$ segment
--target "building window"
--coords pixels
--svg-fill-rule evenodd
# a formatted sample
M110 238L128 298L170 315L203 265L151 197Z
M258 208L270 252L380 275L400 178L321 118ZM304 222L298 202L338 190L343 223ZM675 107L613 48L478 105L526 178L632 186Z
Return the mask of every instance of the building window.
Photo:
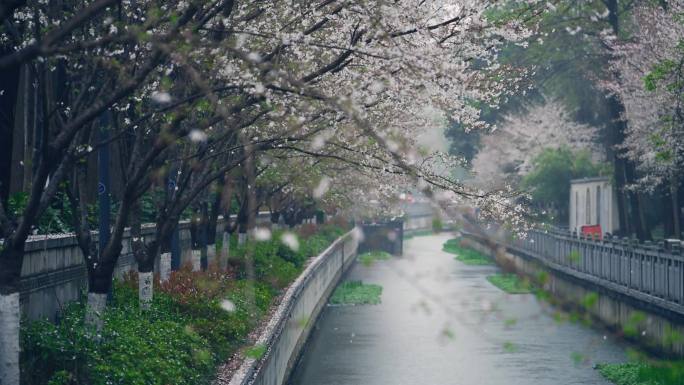
M601 187L597 185L596 194L596 224L601 224Z
M586 214L585 220L585 224L591 224L591 204L590 200L591 200L590 190L591 189L587 188L586 193L586 209L585 216Z

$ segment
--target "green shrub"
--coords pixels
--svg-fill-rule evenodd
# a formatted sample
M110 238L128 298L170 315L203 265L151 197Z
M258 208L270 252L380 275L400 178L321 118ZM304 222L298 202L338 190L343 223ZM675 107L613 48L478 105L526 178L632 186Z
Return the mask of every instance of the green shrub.
M277 255L286 261L291 263L298 268L302 267L306 261L308 257L301 249L294 250L288 246L281 242L278 242Z
M137 307L117 304L110 307L104 314L104 326L99 338L94 338L83 325L84 305L78 303L70 305L57 325L47 321L27 322L22 325L22 367L23 383L28 384L123 384L141 384L200 383L207 382L212 374L215 364L209 344L191 328L187 327L185 317L168 311L164 298L160 298L149 312L141 312ZM118 287L116 295L128 296L121 291L129 288Z
M192 311L184 314L190 319L189 325L208 342L218 362L225 361L238 347L244 343L249 332L256 326L258 321L266 312L273 298L269 287L261 283L256 282L250 283L244 280L235 282L221 297L212 298L193 304ZM234 311L227 311L222 305L227 299L234 307ZM250 298L254 298L254 307L249 303Z

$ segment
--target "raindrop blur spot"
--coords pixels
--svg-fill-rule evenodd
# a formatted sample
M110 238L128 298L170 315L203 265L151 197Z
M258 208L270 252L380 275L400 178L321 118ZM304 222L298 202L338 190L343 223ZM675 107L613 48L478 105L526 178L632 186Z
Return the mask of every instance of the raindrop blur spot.
M298 251L299 247L299 242L297 237L294 233L288 232L286 232L282 234L281 238L281 242L292 250L294 251Z
M257 241L266 241L271 239L271 233L270 229L263 227L256 227L254 231L254 239Z

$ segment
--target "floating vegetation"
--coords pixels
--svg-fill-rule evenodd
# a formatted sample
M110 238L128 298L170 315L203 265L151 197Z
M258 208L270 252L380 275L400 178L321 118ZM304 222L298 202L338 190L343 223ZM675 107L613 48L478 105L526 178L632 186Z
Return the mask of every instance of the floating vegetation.
M330 303L336 305L349 305L378 304L381 302L382 286L374 284L365 284L361 281L346 281L337 287L330 299Z
M521 278L514 274L504 274L501 273L493 275L487 276L486 279L495 286L509 294L526 294L531 293L533 288L529 281Z
M404 232L403 240L407 240L416 237L420 237L425 236L434 235L434 231L426 229L427 230L418 230L405 233Z
M456 254L455 260L456 259L460 261L467 265L489 265L493 264L493 261L481 253L475 250L461 246L461 239L455 238L457 239L451 239L444 243L443 247L443 251L454 254Z
M503 344L503 348L505 352L510 353L514 353L518 351L518 346L513 343L514 342L507 341Z
M391 254L384 251L372 251L359 255L358 260L365 266L371 266L374 262L378 261L387 260L391 258Z

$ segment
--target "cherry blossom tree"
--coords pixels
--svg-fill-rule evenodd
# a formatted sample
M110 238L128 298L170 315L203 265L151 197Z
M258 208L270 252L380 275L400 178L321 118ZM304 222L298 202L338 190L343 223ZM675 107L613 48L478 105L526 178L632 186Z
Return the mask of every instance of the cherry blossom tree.
M191 202L231 168L239 164L246 176L248 227L253 227L260 151L271 148L336 161L367 171L360 179L377 184L377 193L386 196L403 184L413 184L433 198L435 189L451 190L458 197L473 199L493 214L513 218L520 210L510 210L506 196L471 189L438 170L456 159L416 151L412 140L421 129L420 110L427 106L452 111L453 119L476 127L479 113L469 101L474 99L494 103L518 77L488 76L496 70L496 48L507 41L519 41L530 33L518 21L491 22L487 15L510 2L493 0L474 0L452 4L444 1L404 0L390 4L374 0L302 2L216 0L205 2L170 1L161 3L96 0L87 3L67 2L58 7L43 1L11 2L0 7L0 19L4 24L0 40L8 53L0 57L0 70L36 69L35 81L42 95L53 95L55 90L64 91L65 97L44 100L37 113L42 123L43 141L34 158L36 168L27 205L19 215L9 215L4 203L0 207L0 226L3 245L0 255L0 357L3 384L18 384L19 283L24 246L33 226L65 180L82 181L71 196L75 207L82 207L83 175L73 175L75 164L93 150L111 142L129 141L130 149L123 194L106 247L94 251L85 225L78 230L90 276L89 315L102 312L104 294L111 284L111 273L122 248L121 239L126 225L137 227L135 213L140 198L180 155L201 160L193 171L191 187L172 206L181 207ZM95 121L104 114L111 114L110 140L97 140L93 132ZM176 142L207 137L206 145L191 145L189 152L175 150ZM162 232L176 220L175 207L162 208ZM145 254L138 253L144 270L151 255L157 256L160 248L153 244ZM357 198L381 197L357 190ZM54 82L51 73L58 68L61 75ZM524 6L534 7L537 1L523 1ZM314 148L303 145L310 140Z
M681 234L680 219L680 188L682 177L681 170L684 163L682 119L682 62L684 55L682 44L684 29L680 16L684 10L684 3L680 1L669 1L666 8L645 5L635 8L632 13L634 29L631 39L625 42L609 40L605 43L614 49L614 57L610 66L621 76L603 85L625 103L624 119L627 123L624 141L621 145L627 157L636 164L639 178L629 187L650 192L664 186L671 201L670 208L673 226L672 232L676 235Z
M529 173L533 165L533 161L544 149L566 147L576 150L583 149L591 149L597 161L602 157L600 150L594 145L597 132L597 128L575 122L561 102L554 100L541 104L530 106L525 113L507 116L492 132L482 137L481 149L475 157L472 163L472 170L474 174L476 184L485 188L503 188L508 184L517 185L521 177Z

